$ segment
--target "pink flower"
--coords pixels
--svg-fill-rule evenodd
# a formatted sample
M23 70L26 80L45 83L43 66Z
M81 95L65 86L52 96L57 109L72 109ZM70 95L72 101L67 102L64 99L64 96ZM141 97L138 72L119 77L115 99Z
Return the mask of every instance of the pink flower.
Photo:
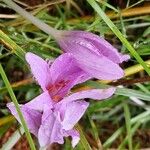
M79 66L81 68L91 76L102 80L109 80L118 79L124 76L124 71L120 68L119 64L129 59L129 55L123 55L116 50L118 49L115 48L104 39L92 33L83 31L59 31L60 37L59 35L56 39L60 46L63 51L69 53L73 54L74 58L76 59Z
M15 10L17 12L27 19L29 20L43 31L50 35L54 37L59 44L61 48L65 52L73 54L73 56L77 62L78 66L92 77L103 80L111 80L118 79L124 76L124 72L123 71L119 66L120 63L129 59L129 55L123 55L118 52L114 47L105 40L102 38L96 35L89 32L81 31L68 31L58 30L51 27L46 24L23 9L11 0L7 1L5 0L5 3Z
M67 53L60 56L53 62L50 67L50 63L45 61L41 58L31 53L26 53L26 61L30 64L31 70L35 78L43 90L42 94L37 97L24 105L20 105L22 112L31 133L33 133L38 139L41 147L46 147L52 143L56 142L60 144L64 144L64 137L71 136L72 138L72 146L74 147L78 143L80 138L78 132L74 128L75 124L79 121L88 107L89 103L83 100L84 98L88 98L100 100L101 99L105 99L109 97L113 94L115 90L114 88L104 89L96 89L83 91L74 93L67 96L70 90L74 85L85 81L90 78L84 71L80 69L73 56ZM13 103L9 103L7 106L15 117L21 123Z

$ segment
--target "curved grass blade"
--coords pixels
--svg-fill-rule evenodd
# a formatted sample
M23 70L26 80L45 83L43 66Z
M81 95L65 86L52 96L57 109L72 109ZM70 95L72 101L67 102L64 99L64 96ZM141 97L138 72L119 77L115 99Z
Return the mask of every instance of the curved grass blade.
M5 73L1 64L0 65L0 73L5 84L12 100L15 106L20 119L23 127L25 131L26 136L30 146L31 150L36 150L34 143L31 136L28 128L21 112L18 102L14 93L9 82Z

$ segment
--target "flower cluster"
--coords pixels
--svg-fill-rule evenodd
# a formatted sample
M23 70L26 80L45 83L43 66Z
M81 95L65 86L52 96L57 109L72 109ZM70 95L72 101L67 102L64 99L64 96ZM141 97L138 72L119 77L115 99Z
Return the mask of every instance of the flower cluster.
M65 53L61 55L53 61L46 61L36 55L32 53L26 53L26 59L30 67L34 77L42 89L42 93L31 101L23 105L20 105L21 110L31 133L35 135L38 139L41 147L46 147L52 143L56 142L60 144L64 144L64 137L72 136L72 146L75 147L79 141L80 137L78 131L74 129L75 124L80 120L89 105L90 104L83 99L88 98L97 100L106 99L113 95L115 88L101 89L93 89L81 91L79 92L71 93L71 88L80 83L82 83L92 78L103 79L110 79L112 80L121 78L124 74L122 69L119 67L119 63L128 59L129 59L129 55L123 55L121 54L105 40L91 33L80 31L76 31L66 32L62 32L61 38L58 38L58 42ZM15 107L13 103L8 103L7 106L15 117L21 123Z

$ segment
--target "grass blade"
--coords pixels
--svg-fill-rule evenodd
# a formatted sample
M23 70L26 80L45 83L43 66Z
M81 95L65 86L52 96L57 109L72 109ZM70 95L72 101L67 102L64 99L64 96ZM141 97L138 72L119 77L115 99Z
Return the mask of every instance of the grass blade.
M85 137L83 132L80 126L79 125L78 123L75 128L79 131L80 134L81 142L85 150L92 150L88 142Z
M129 150L132 150L132 138L131 127L130 114L129 108L127 103L125 101L124 106L124 110L125 120L127 132L128 138L128 146Z
M14 52L17 56L23 60L24 60L25 51L12 40L3 32L0 30L0 40L7 46L13 51L11 52Z
M34 143L31 136L28 128L21 112L18 102L14 93L9 82L5 73L1 64L0 65L0 73L5 84L12 100L15 106L20 119L23 127L24 128L27 139L31 148L31 150L36 150Z
M122 127L121 127L113 133L113 135L109 137L105 143L103 145L104 148L106 148L111 145L122 132L124 130L124 126ZM146 118L150 115L150 111L148 111L150 110L146 111L138 115L131 119L131 125L132 125L138 122L142 122L143 124L143 120L147 120L144 118Z

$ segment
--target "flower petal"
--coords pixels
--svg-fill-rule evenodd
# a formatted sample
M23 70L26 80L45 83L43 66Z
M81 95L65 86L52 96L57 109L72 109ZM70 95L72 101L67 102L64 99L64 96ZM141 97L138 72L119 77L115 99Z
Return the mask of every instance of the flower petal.
M104 80L109 80L118 79L122 77L123 77L124 73L122 69L121 69L119 65L108 59L108 58L101 54L102 55L99 55L92 51L87 47L80 44L79 43L79 42L75 40L73 44L73 42L66 41L65 45L68 52L73 54L74 58L76 59L79 66L81 68L88 74L92 77L93 77ZM87 44L85 43L84 43L85 45Z
M120 67L120 66L114 63L105 57L101 57L100 59L97 55L89 55L87 53L87 56L89 56L89 59L85 58L84 60L78 57L77 56L78 63L79 61L80 66L84 71L88 73L92 76L98 79L105 80L114 80L122 78L124 76L124 72L123 71Z
M102 99L106 99L113 95L116 89L114 88L110 88L106 89L94 89L82 91L74 93L69 96L65 98L57 104L63 103L67 102L66 103L76 100L88 98L100 100Z
M78 39L80 38L84 40L82 43L80 41L81 46L83 42L84 46L86 46L86 43L88 43L87 48L90 48L91 51L98 51L95 53L99 52L98 53L103 55L115 63L123 63L121 62L126 61L131 58L130 57L129 55L122 55L122 54L118 52L119 51L103 38L90 32L82 31L69 31L65 34L68 34L68 37L70 41L71 39L75 41L75 40L82 41ZM92 48L93 45L96 48ZM91 49L90 47L89 45L91 45Z
M87 75L80 67L79 69L78 63L77 65L76 61L72 55L73 54L67 53L65 54L63 54L58 57L51 66L51 73L53 82L55 82L63 80L71 80L73 82L72 80L74 79L75 80L78 78L85 77L83 76Z
M60 96L60 97L64 97L67 93L75 84L83 82L89 79L91 77L85 73L80 67L79 69L78 63L77 65L76 61L72 55L73 54L65 53L67 54L63 54L57 58L51 66L51 73L54 86L55 84L55 89L57 90L52 90L51 93L52 95L56 95L56 94ZM58 86L58 90L57 88Z
M60 122L59 122L54 114L51 109L48 108L48 106L45 106L42 118L42 122L40 127L39 129L38 136L39 142L41 147L44 147L49 145L54 142L56 142L60 144L63 144L64 142L63 138L63 134Z
M80 135L79 135L78 131L72 129L72 130L65 131L65 133L64 133L66 137L69 136L73 137L72 138L72 143L71 141L73 149L78 143L80 139Z
M87 108L89 105L89 103L85 101L76 101L68 102L67 104L66 100L63 104L62 102L60 106L59 104L55 107L57 107L56 109L60 112L61 118L60 116L61 120L62 128L66 130L69 130L73 128L75 124L79 121L85 112Z
M42 114L40 112L33 110L29 108L24 105L22 105L21 108L22 113L24 118L31 133L33 133L36 137L38 134L38 130L40 126L41 122ZM20 123L21 123L19 116L13 103L8 103L7 106L10 110L11 112Z
M51 82L51 78L49 66L47 62L38 56L32 53L28 52L25 57L26 57L26 59L29 64L34 77L35 77L41 87L44 91L47 89Z
M44 106L46 105L50 107L48 108L52 108L55 102L52 100L50 96L48 91L46 91L44 92L29 102L24 105L31 109L36 110L40 112L42 112L44 110Z

